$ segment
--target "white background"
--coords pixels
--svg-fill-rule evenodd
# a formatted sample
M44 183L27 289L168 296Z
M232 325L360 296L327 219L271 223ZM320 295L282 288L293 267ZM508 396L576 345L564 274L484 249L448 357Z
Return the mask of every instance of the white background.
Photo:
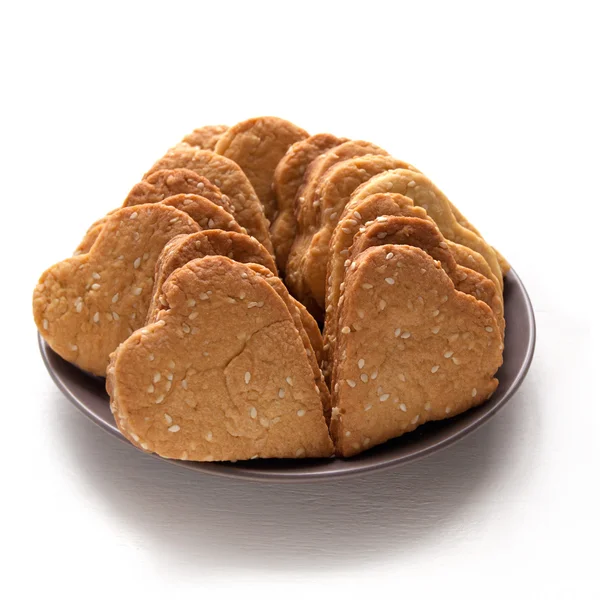
M221 597L279 597L600 598L598 555L600 455L598 369L598 223L600 146L599 39L595 2L400 3L366 2L212 2L144 4L3 2L0 14L0 84L2 392L2 597L45 597L57 591L63 597L170 598L218 591ZM157 461L109 437L78 413L54 387L38 356L30 296L41 270L70 254L90 222L118 205L147 168L188 131L203 124L235 122L264 113L286 117L314 133L322 131L373 141L427 173L511 262L525 282L534 303L538 327L538 349L528 379L507 407L490 423L452 448L408 466L356 479L305 485L250 484L195 474Z

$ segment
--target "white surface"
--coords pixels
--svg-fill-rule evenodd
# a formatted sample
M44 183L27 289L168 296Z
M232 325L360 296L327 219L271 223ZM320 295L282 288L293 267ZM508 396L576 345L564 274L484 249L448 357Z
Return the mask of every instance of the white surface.
M63 597L174 597L218 590L224 596L335 594L340 597L598 598L599 472L597 310L593 290L598 286L599 45L592 3L555 3L389 4L371 3L211 3L110 6L104 3L3 3L0 15L2 215L2 359L3 405L2 584L5 598L44 597L56 590ZM446 451L403 468L347 481L289 486L241 483L200 475L159 462L111 438L81 416L56 390L39 359L30 307L32 289L42 269L69 255L91 221L119 204L131 186L165 149L194 127L216 122L232 123L262 113L287 117L310 130L372 140L426 172L514 265L531 293L538 324L538 346L532 369L520 392L490 424Z

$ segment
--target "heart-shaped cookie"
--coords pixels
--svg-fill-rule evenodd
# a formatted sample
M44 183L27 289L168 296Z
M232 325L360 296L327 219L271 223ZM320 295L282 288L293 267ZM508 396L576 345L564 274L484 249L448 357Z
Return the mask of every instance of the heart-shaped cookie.
M295 200L302 183L307 167L321 154L347 141L343 138L338 138L330 134L316 134L293 144L279 162L273 175L273 189L277 205L277 215L271 224L270 232L279 271L284 274L290 250L296 234Z
M242 263L254 263L262 265L269 269L272 273L276 274L276 267L272 256L256 239L244 234L223 231L216 229L212 229L185 236L179 236L166 244L156 264L154 286L147 321L153 323L158 312L167 303L162 291L163 285L169 276L176 270L192 260L208 256L222 255Z
M231 213L226 211L224 207L217 203L202 196L191 194L179 194L160 201L160 204L176 208L188 214L198 225L202 229L219 229L241 233L246 233L244 229L237 223ZM96 222L89 228L74 254L77 255L89 252L92 246L101 232L108 218L117 211L113 210L104 217Z
M41 334L55 352L68 361L93 374L104 376L110 353L135 330L144 324L148 310L153 286L155 264L165 244L177 235L199 232L198 225L186 214L174 208L160 204L149 204L119 209L110 216L89 253L69 258L44 271L34 292L33 309L36 324Z
M169 197L181 194L190 194L199 195L222 207L231 214L235 214L235 210L229 198L220 191L218 187L214 185L206 178L193 171L183 168L158 170L133 187L125 200L122 206L131 206L162 201Z
M234 208L235 217L239 224L243 227L272 253L272 246L268 232L269 224L264 214L261 202L247 177L237 163L227 158L209 150L204 150L181 143L170 149L144 176L144 180L148 180L155 171L167 169L185 168L193 171L207 179L229 198Z
M271 223L275 217L277 212L277 204L272 184L274 172L279 162L292 144L308 137L308 133L290 122L280 118L267 116L249 119L232 126L221 136L215 148L215 152L235 161L245 173L257 194L264 208L265 215Z
M485 401L497 387L496 372L502 363L502 337L494 315L488 306L474 297L457 291L441 265L419 247L386 245L367 249L356 258L356 266L346 274L343 304L339 314L340 334L334 354L331 432L339 455L350 456L409 431L428 421L448 418ZM380 303L385 302L385 309L381 310Z
M219 255L193 260L173 273L163 286L169 307L159 313L159 320L135 332L113 354L107 378L112 410L120 430L138 447L168 458L202 461L220 461L278 457L285 458L329 456L332 450L321 402L300 335L285 303L264 278L247 266Z

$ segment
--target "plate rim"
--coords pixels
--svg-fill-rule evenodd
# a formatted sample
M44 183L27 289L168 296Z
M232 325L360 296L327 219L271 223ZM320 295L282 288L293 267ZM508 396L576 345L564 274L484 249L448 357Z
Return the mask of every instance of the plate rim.
M523 361L511 384L499 402L457 431L426 447L406 455L389 457L377 463L362 464L356 461L351 469L346 468L330 471L313 471L305 472L292 470L288 472L263 470L257 470L250 468L232 468L230 463L213 462L209 463L182 461L164 458L156 454L146 453L165 462L197 472L239 480L287 483L329 480L360 476L369 473L378 472L418 460L450 446L459 441L486 423L503 408L514 395L524 380L530 368L535 351L537 332L534 310L528 293L521 279L512 267L505 277L513 277L523 297L530 331ZM99 427L130 447L143 452L132 444L118 431L117 427L106 422L85 404L66 386L53 367L48 352L51 348L37 331L39 349L45 366L53 381L58 388L77 409ZM326 460L349 464L353 459L336 458Z

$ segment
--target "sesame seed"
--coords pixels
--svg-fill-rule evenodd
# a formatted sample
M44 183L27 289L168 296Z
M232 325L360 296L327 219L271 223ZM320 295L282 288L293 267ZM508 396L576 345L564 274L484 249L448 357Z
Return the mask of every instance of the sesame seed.
M352 448L357 450L360 449L360 445L356 442L355 442L353 443L352 444Z
M301 447L297 449L295 455L297 456L295 457L300 457L304 455L305 453L305 449Z
M384 402L389 399L390 395L391 394L387 393L382 395L379 397L380 402Z
M420 415L418 414L411 420L411 424L416 424L418 421L420 417Z
M369 404L365 406L364 409L365 412L371 409L372 408L372 404Z
M91 289L96 290L100 289L100 284L96 283L95 283L91 285Z
M448 249L448 246L446 242L443 241L439 243L439 246L444 249Z
M412 180L408 182L407 187L414 187L416 186L416 182L413 180Z
M181 430L179 425L173 425L168 428L168 431L175 433Z
M401 372L398 376L399 378L402 382L406 382L406 378L404 374L402 373Z
M304 416L306 412L304 409L300 409L297 411L297 415L300 417Z
M376 379L378 375L378 371L376 369L371 375L371 379L374 380Z
M448 300L448 296L446 295L445 295L441 298L441 302L444 303Z
M82 311L83 306L84 305L80 302L75 305L76 312L79 313Z
M379 306L380 310L384 310L386 306L386 304L385 300L381 299L379 303Z
M356 386L356 382L354 380L348 379L346 381L348 385L352 388L354 388Z
M131 213L129 218L132 220L137 218L138 217L138 213L137 212L133 212Z
M395 282L396 281L392 278L388 277L389 278L385 278L385 282L389 284L389 285L393 285Z
M141 263L141 257L139 257L135 259L133 264L134 268L135 269L139 268L139 267Z
M158 404L162 403L164 399L164 395L161 394L156 398L155 403Z
M99 273L95 272L93 272L92 275L93 278L97 280L99 280L101 277Z
M135 296L139 296L141 294L142 290L141 286L136 288L134 288L133 293Z
M349 334L351 331L350 327L346 326L345 326L341 329L341 333L345 334Z
M362 319L365 317L365 313L364 310L360 309L358 309L357 312L358 317Z
M409 332L403 332L400 337L403 339L407 339L411 337L411 333Z
M365 438L363 442L363 447L367 447L370 443L370 438Z
M73 351L77 351L78 350L78 346L76 344L72 344L71 346L71 350Z
M431 329L432 333L436 334L439 333L440 329L440 328L441 327L437 326Z
M367 374L364 373L360 375L360 378L363 383L367 383L369 380L369 378Z
M200 300L207 300L209 296L204 292L201 292L199 295Z
M354 211L353 215L356 219L361 220L362 218L361 214L357 211Z
M432 316L435 317L439 315L440 313L440 311L436 309L432 312Z
M387 233L385 232L381 232L377 234L377 238L380 239L385 239L386 236L387 238Z
M185 334L190 333L191 330L189 325L187 323L183 323L182 325L182 329Z
M349 430L345 432L345 437L350 437L351 433Z
M453 351L447 351L444 353L444 357L447 358L451 358L454 353Z
M118 321L120 318L119 314L113 311L111 314L112 314L112 318L116 321Z
M400 403L398 406L398 408L404 412L408 411L406 406L405 403Z
M143 256L143 260L148 260L149 256L149 254L148 253L144 253Z
M347 249L345 249L339 252L340 256L347 256L349 252L349 250Z
M373 285L368 283L363 283L362 286L363 289L367 290L373 288Z
M288 385L293 386L293 381L291 377L289 376L286 377L286 383L287 381Z
M383 387L379 385L376 391L377 396L380 396L383 392Z
M250 372L246 372L244 376L244 380L246 384L249 384L251 378L251 374Z
M337 381L334 387L334 392L337 393L339 392L339 384Z
M188 383L186 379L183 379L181 382L181 384L182 388L187 390L188 388Z
M131 437L135 440L133 441L139 442L139 438L140 439L138 435L134 433L131 433Z
M148 394L149 393L153 393L155 390L154 385L150 384L147 389Z
M42 323L43 328L44 330L48 330L49 324L47 319L44 319Z
M386 256L385 258L386 260L390 260L394 256L392 252L389 252Z
M116 303L117 302L119 298L119 294L117 292L112 298L112 303Z
M451 412L451 407L449 406L448 405L445 409L445 413L448 414Z
M329 215L329 219L333 221L337 216L338 213L337 212L333 212Z
M493 328L489 326L486 326L485 329L486 332L493 332Z
M213 439L213 435L211 431L210 431L206 433L205 438L207 441L211 441Z
M472 390L472 397L475 397L477 394L477 390L478 389L474 388Z
M100 317L99 312L96 312L93 317L93 321L96 323L98 323L100 319Z
M172 418L169 414L165 413L164 416L166 422L169 426L172 422Z
M344 233L348 234L352 233L352 230L349 228L343 228L341 229Z
M250 416L252 419L256 419L257 415L257 410L255 407L251 407L249 411Z
M358 362L357 364L358 364L359 369L361 369L363 368L365 364L365 360L361 358Z
M282 388L280 388L278 392L279 399L280 398L284 398L285 394L285 390Z
M156 383L160 381L161 379L161 374L158 372L156 372L153 377L153 382Z
M430 411L431 409L431 404L428 400L428 402L426 402L424 406L425 410Z
M401 329L400 328L396 328L394 332L394 336L397 337L399 337L401 333Z
M431 373L436 373L439 369L439 365L434 365L431 369Z
M153 353L151 353L150 355L149 353L148 360L150 361L154 361L155 358Z
M168 372L166 376L167 380L172 381L173 379L173 374Z

